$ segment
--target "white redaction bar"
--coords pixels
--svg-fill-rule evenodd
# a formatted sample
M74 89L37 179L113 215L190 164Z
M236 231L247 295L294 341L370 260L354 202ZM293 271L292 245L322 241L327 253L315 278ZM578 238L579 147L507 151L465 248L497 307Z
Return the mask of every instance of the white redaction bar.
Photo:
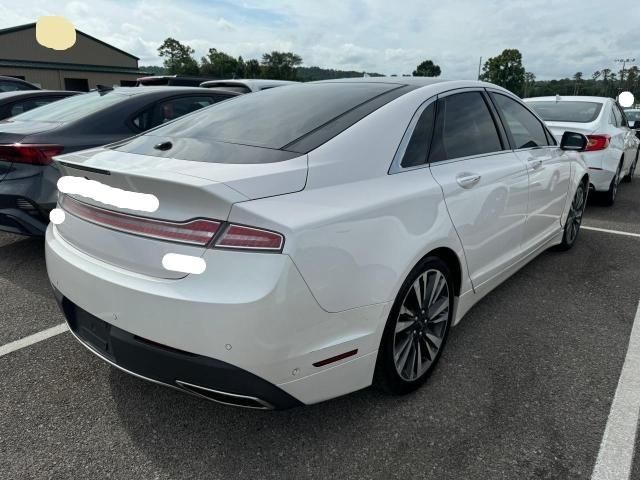
M159 200L155 195L128 191L106 185L95 180L89 180L81 177L69 176L63 176L58 180L57 185L59 191L65 194L71 194L89 198L104 204L127 209L148 212L155 212L159 207Z

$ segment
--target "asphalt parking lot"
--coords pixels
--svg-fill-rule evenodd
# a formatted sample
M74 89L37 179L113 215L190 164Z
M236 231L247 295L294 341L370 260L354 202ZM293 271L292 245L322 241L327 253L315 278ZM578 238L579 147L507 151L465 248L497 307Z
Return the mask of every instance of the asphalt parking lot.
M65 332L0 357L0 473L4 479L91 478L181 479L292 478L584 479L591 477L624 361L640 296L640 238L584 228L575 248L567 253L544 253L478 304L452 333L441 362L424 389L403 398L391 398L373 388L318 405L286 411L262 412L223 407L133 378L101 362ZM42 240L0 234L0 347L64 322L47 285ZM640 234L640 178L631 185L622 184L616 207L588 206L584 226ZM631 478L640 479L640 458L636 456Z

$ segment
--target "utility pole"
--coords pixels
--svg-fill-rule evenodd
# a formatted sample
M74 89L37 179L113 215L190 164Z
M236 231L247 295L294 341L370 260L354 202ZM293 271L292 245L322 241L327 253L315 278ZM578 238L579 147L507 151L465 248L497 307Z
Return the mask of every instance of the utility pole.
M480 80L481 72L482 60L482 56L481 56L479 61L478 70L478 75L477 79Z

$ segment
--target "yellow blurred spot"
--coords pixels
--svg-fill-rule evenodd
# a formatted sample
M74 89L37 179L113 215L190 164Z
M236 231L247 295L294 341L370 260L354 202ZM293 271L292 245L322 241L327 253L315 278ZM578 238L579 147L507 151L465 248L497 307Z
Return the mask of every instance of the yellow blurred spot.
M56 50L65 50L73 46L76 41L76 31L73 24L61 16L44 16L38 18L36 25L36 39L40 45Z

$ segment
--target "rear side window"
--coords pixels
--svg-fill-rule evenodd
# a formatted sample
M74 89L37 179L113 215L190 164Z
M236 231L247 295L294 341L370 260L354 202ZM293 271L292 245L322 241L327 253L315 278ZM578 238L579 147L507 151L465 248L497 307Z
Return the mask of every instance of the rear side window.
M53 122L71 122L126 100L128 96L119 94L113 91L106 93L93 92L71 96L19 115L15 119L22 121Z
M432 136L435 122L435 102L431 102L425 109L419 117L404 154L401 164L403 168L413 167L423 164L427 161L428 151Z
M31 99L19 101L15 103L11 106L10 112L10 116L15 116L30 110L43 106L61 98L62 97L42 97L35 99Z
M615 126L619 127L623 126L623 117L620 111L615 103L612 107L613 114L615 119Z
M209 140L276 149L282 148L356 107L384 93L395 89L398 85L381 83L326 83L293 85L280 88L275 88L237 97L228 102L223 102L203 111L155 130L151 134L155 136L177 137Z
M451 95L438 100L436 125L429 158L430 162L436 162L451 159L484 154L503 150L499 135L491 113L481 93L477 92L467 92Z
M502 114L508 130L514 143L513 148L518 149L532 148L546 146L549 144L545 129L541 123L534 115L518 102L504 95L491 93L491 97Z

